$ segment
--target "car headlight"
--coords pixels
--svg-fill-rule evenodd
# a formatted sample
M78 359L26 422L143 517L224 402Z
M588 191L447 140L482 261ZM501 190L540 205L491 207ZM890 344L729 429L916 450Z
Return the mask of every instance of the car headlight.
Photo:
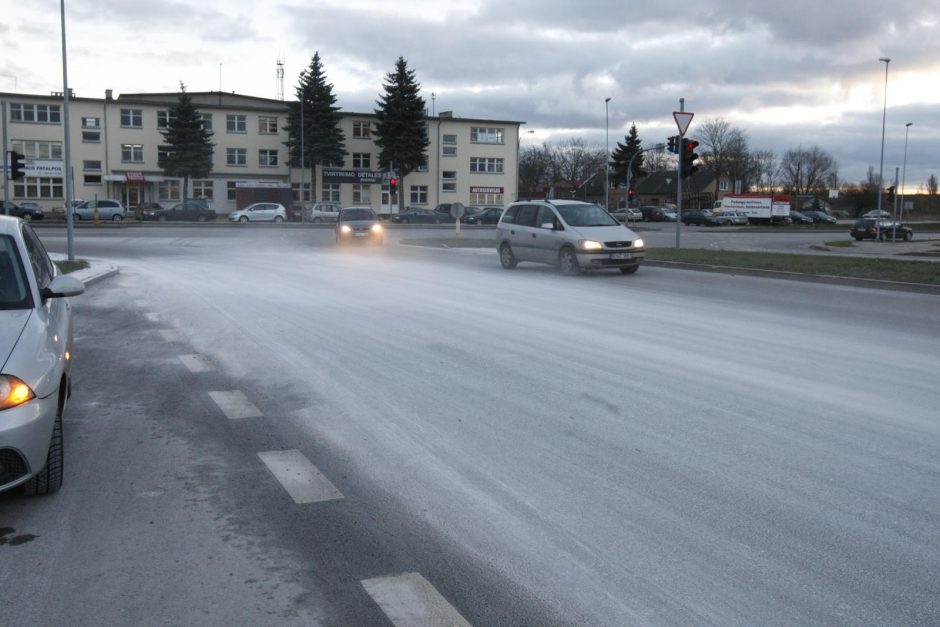
M383 229L381 225L379 224L375 224L371 227L371 231L375 233L381 233Z
M345 234L350 233L352 229L351 228L351 227L347 225L343 225L340 227L340 231Z
M580 240L579 245L582 249L589 250L600 250L603 246L600 242L589 240Z
M639 239L634 240L633 245L634 248L643 248L644 246L644 242L641 238L637 238Z
M22 404L32 399L35 395L28 385L19 379L10 375L0 375L0 410L11 408Z

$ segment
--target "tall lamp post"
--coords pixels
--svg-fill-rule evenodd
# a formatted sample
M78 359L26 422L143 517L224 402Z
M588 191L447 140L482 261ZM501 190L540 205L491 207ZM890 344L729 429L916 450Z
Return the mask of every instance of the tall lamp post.
M906 176L906 157L907 153L909 129L913 122L906 123L904 156L903 160L902 175L900 194L900 204L899 221L903 223L904 199L904 188Z
M609 102L612 98L608 96L605 100L605 210L610 211L609 202L609 161L610 157L609 152Z
M881 152L878 183L879 187L878 196L878 204L879 216L883 206L883 166L884 154L885 132L886 111L887 93L888 70L888 66L890 62L890 58L883 57L878 60L885 63L885 79L884 98L883 121L881 147Z

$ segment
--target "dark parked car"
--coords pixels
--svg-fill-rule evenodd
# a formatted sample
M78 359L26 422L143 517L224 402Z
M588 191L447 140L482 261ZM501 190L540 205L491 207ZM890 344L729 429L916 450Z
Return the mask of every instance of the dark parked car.
M837 222L836 218L823 211L811 210L805 210L801 213L813 220L814 223L830 224L834 224ZM795 212L791 211L791 216Z
M860 241L863 239L879 239L883 241L892 239L910 241L913 237L913 229L902 224L891 220L864 218L856 221L850 231L851 236Z
M375 212L370 207L351 207L342 209L338 214L335 230L337 244L356 241L371 242L381 244L384 240L384 230Z
M196 221L203 222L216 219L216 213L212 210L206 208L204 204L198 202L188 201L177 204L169 208L151 209L143 209L141 212L141 219L145 221Z
M28 221L35 219L42 219L44 215L43 211L37 203L28 201L18 204L11 202L5 202L0 199L0 215L6 214L8 208L10 216L22 218L23 220Z
M396 223L407 224L438 224L453 220L450 217L438 212L428 209L413 207L409 207L400 213L392 216L392 221Z
M715 216L711 210L691 209L689 210L684 210L682 214L682 224L688 225L718 226L730 222L726 219L719 216Z
M461 220L463 223L470 224L497 224L503 211L502 208L494 208L486 208L479 212L470 215Z
M794 210L790 210L790 217L793 224L803 225L808 224L812 224L816 221L814 219L802 212Z

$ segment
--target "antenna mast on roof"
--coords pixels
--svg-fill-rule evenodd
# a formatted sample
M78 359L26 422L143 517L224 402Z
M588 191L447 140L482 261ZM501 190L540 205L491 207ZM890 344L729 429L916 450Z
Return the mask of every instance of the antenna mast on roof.
M284 63L282 59L278 56L277 63L277 88L276 99L283 101L284 99Z

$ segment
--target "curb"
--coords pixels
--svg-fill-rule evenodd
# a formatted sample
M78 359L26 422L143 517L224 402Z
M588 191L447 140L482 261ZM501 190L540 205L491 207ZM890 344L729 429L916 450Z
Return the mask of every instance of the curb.
M119 268L112 264L94 259L83 259L89 263L89 267L69 273L76 278L82 281L86 288L98 283L119 273ZM53 261L60 261L67 260L67 254L51 253L49 255Z

